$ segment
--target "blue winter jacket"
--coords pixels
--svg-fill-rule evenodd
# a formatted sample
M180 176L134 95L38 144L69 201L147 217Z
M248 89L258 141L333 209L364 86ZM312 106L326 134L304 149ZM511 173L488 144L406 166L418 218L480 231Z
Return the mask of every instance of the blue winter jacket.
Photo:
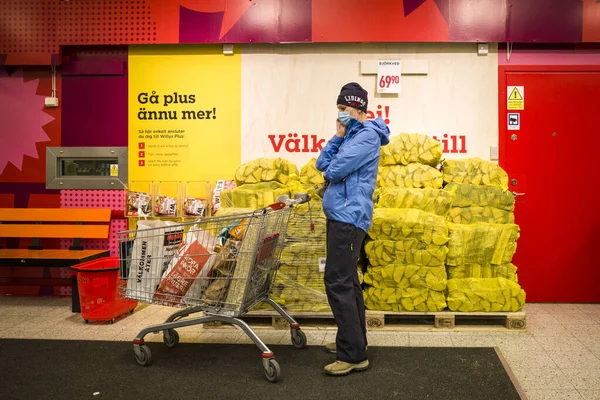
M390 130L380 117L372 121L360 122L353 118L347 128L347 132L344 138L333 136L321 152L316 163L317 169L323 172L325 180L329 183L323 198L323 210L328 219L351 224L366 232L371 228L373 211L373 192L375 188L380 156L380 147L389 143Z

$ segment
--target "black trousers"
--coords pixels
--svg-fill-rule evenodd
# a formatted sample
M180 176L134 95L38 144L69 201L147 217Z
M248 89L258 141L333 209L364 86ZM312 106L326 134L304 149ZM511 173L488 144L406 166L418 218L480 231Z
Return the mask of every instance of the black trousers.
M357 363L363 361L367 358L365 349L367 345L364 298L357 271L357 264L361 247L366 235L364 231L350 224L327 220L327 256L324 277L327 296L331 307L338 330L336 340L337 352L337 360L352 363Z

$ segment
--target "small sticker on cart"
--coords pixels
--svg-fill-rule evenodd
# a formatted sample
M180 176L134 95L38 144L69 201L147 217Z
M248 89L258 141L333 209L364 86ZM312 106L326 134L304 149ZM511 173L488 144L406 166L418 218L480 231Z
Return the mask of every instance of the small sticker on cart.
M319 258L318 263L319 261L319 272L323 272L325 271L326 259L327 258Z

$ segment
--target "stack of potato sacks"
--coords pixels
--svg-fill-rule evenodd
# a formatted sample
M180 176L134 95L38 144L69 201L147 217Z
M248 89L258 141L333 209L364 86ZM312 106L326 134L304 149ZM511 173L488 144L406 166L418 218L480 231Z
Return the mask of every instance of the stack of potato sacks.
M235 178L236 188L229 190L224 190L221 194L221 207L228 208L236 208L256 210L274 203L280 195L290 195L292 190L291 187L298 178L298 168L294 163L280 158L274 159L260 158L241 165L236 171Z
M295 193L307 193L312 197L310 202L295 207L289 221L285 239L284 247L281 254L281 265L276 277L271 296L274 300L292 312L330 312L324 285L324 264L326 257L326 219L322 209L322 200L317 194L316 189L325 182L321 172L316 169L316 159L312 159L308 164L302 167L299 180L293 186L291 190L292 197Z
M447 217L449 232L449 252L446 260L448 276L448 287L447 302L450 310L467 312L476 311L519 311L525 303L525 293L518 284L516 268L511 262L516 250L516 243L519 236L519 227L514 222L514 197L508 190L508 175L498 165L476 158L469 159L445 160L442 170L445 186L443 191L454 195L453 206Z
M366 309L386 311L442 311L446 306L445 292L447 279L445 263L448 252L448 230L445 219L452 203L453 193L441 190L443 176L435 167L440 163L442 154L440 143L424 135L416 134L402 134L393 138L388 146L382 147L375 197L376 201L372 226L369 232L365 247L368 264L364 277L364 296Z

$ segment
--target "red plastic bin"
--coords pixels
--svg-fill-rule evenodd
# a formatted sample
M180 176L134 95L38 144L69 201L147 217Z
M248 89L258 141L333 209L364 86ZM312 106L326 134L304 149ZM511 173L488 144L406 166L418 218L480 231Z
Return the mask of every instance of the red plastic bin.
M116 318L126 313L134 311L138 304L136 300L130 300L122 298L119 293L120 276L119 275L119 257L106 257L71 266L71 269L76 271L81 309L81 314L86 323L89 321L110 321L112 324Z

